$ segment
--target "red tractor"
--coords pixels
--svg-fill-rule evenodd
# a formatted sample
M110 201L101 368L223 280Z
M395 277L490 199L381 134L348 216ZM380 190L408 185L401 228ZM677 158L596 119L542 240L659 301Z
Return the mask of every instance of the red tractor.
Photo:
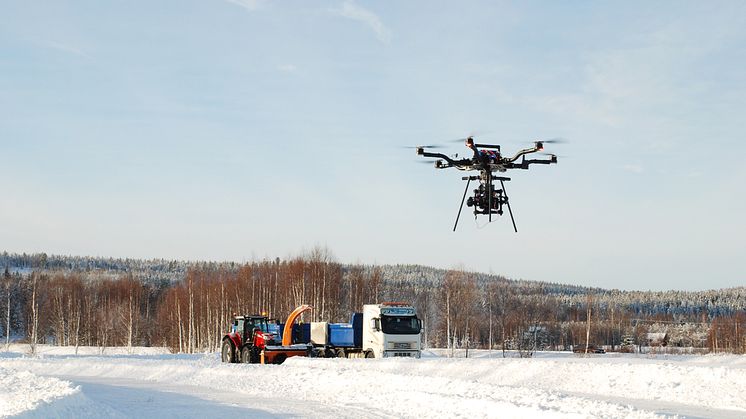
M295 309L288 318L285 325L281 343L279 335L279 325L268 320L267 316L259 315L253 315L235 316L230 331L223 339L221 349L221 358L222 362L234 363L238 362L245 363L265 363L280 364L289 357L296 356L308 356L311 348L308 344L292 345L291 342L293 321L303 312L312 308L304 305Z

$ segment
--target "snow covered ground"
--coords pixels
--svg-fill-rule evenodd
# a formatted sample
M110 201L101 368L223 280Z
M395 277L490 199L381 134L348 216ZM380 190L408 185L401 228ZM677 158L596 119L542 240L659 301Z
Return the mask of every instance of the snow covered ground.
M82 348L76 356L71 348L41 347L39 356L33 358L24 354L28 347L19 345L0 353L0 417L179 417L363 417L569 417L640 418L668 416L746 418L746 356L653 356L629 354L607 354L584 357L568 353L538 353L532 359L502 358L500 352L474 351L475 357L450 359L443 356L446 351L429 351L420 359L325 359L291 358L281 366L266 365L221 364L217 354L172 355L158 348L139 348L131 355L124 349L108 349L100 356L97 348Z

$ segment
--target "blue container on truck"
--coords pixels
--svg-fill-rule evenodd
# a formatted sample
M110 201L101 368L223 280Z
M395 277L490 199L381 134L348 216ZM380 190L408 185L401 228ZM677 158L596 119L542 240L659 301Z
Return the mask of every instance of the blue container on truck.
M352 313L350 323L331 323L327 325L328 329L329 345L333 347L356 348L362 348L362 333L363 317L362 313Z
M338 347L354 347L355 342L353 325L348 323L328 323L328 342L331 346Z
M363 334L363 313L353 313L351 316L351 323L353 327L354 333L354 346L357 348L362 348Z

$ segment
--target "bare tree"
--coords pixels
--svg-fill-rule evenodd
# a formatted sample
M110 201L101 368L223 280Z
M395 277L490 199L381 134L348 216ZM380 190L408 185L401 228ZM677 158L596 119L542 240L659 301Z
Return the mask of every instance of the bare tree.
M447 348L449 348L451 356L454 356L455 346L461 346L466 348L466 354L468 357L468 349L470 344L471 330L473 323L472 319L476 302L476 284L474 278L462 270L449 270L446 274L442 285L441 300L445 307L446 313L445 325L446 329Z
M188 289L188 340L187 353L193 353L195 348L195 339L194 316L194 303L193 280L193 272L190 272L187 277Z
M590 341L589 343L590 338L591 320L592 311L593 297L592 293L588 293L587 300L587 322L586 333L585 348L584 352L586 356L589 349Z
M39 329L39 313L38 290L39 274L34 271L31 275L31 295L30 306L29 334L30 352L32 356L36 355Z
M4 280L4 284L6 293L6 318L5 333L6 331L5 345L6 351L9 351L10 344L11 322L10 323L11 315L11 277L8 266L6 266L3 276Z
M503 357L506 357L507 338L509 334L510 315L514 301L514 292L510 284L504 281L500 281L489 284L488 298L490 302L490 311L494 313L498 318L498 324L500 335L500 343Z

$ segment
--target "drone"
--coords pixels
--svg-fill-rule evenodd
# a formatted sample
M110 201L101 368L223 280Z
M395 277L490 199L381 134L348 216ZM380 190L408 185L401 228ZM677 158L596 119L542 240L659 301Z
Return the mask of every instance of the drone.
M495 176L495 172L503 173L511 169L528 169L531 164L557 164L557 155L549 154L549 159L526 159L527 155L543 151L545 143L557 143L563 141L558 139L535 141L533 147L520 150L513 157L506 157L502 155L500 145L484 144L475 144L473 136L465 138L465 144L473 153L473 157L459 159L457 154L451 157L441 153L428 152L425 148L432 148L436 146L415 146L417 154L427 158L438 158L435 162L435 169L455 168L462 171L478 171L479 175L473 175L462 177L467 183L453 229L455 232L465 201L468 207L473 207L475 219L479 215L487 215L491 223L493 215L503 215L503 206L507 207L515 232L518 232L505 188L504 182L511 181L509 177ZM473 195L466 199L471 181L479 181L479 186L473 190ZM500 181L500 189L495 188L494 181Z

